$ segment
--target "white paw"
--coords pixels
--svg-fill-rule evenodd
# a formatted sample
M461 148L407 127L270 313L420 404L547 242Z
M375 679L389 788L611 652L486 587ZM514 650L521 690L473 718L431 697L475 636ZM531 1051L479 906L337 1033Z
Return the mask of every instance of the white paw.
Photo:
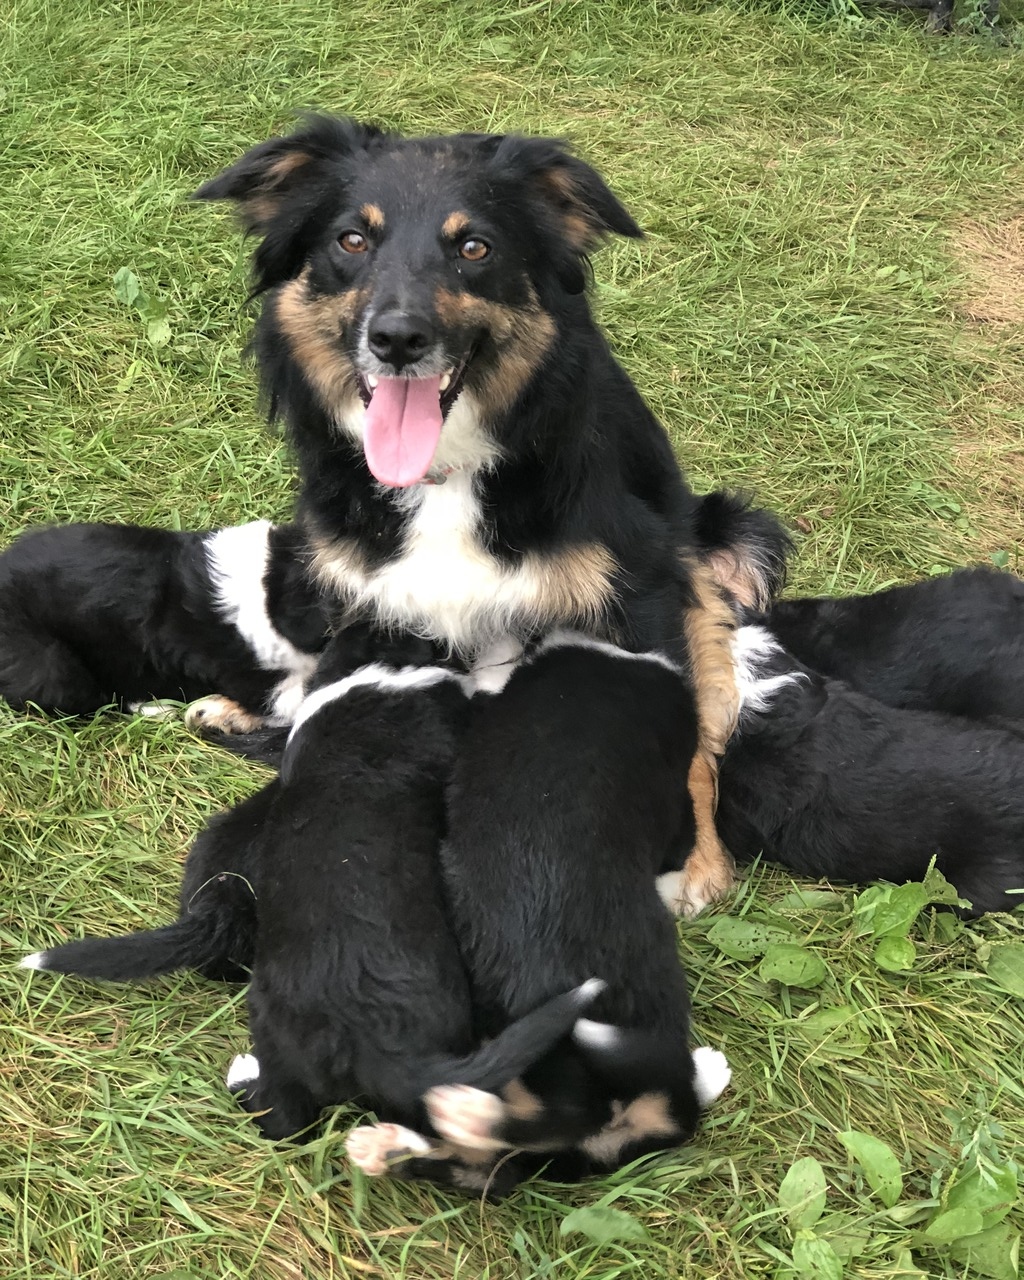
M433 1126L437 1133L455 1145L478 1150L498 1150L508 1145L492 1137L493 1132L504 1116L505 1105L496 1095L465 1085L434 1087L425 1094L424 1099Z
M229 1091L237 1092L258 1079L260 1073L258 1060L251 1054L236 1055L229 1066L225 1083Z
M345 1140L346 1151L351 1161L367 1176L380 1176L386 1173L389 1163L395 1160L412 1155L422 1155L430 1152L432 1146L423 1136L402 1126L391 1124L380 1124L369 1126L360 1126L350 1131Z
M722 1094L731 1081L731 1069L724 1054L708 1046L702 1046L693 1051L693 1059L695 1068L694 1089L700 1106L705 1109Z
M508 680L521 659L524 651L522 643L509 636L482 650L473 664L470 674L474 692L493 694L500 692Z

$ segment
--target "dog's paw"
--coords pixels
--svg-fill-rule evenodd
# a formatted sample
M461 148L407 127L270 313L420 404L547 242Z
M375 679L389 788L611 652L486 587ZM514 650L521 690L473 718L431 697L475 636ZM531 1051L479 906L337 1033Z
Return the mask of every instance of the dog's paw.
M258 1080L260 1072L258 1059L250 1054L238 1054L230 1063L226 1076L225 1083L228 1090L232 1093L242 1092L249 1086Z
M432 1125L439 1135L455 1145L474 1150L498 1150L508 1145L492 1137L494 1130L505 1116L505 1103L496 1095L465 1085L436 1086L427 1092L424 1099Z
M694 918L709 905L723 900L731 894L736 882L732 859L722 850L721 855L712 857L697 851L691 854L677 879L674 891L675 904L668 903L673 911L690 919ZM659 892L667 903L667 899L660 883L670 877L659 877Z
M731 1080L731 1069L724 1054L708 1046L702 1046L692 1051L695 1070L694 1088L700 1108L706 1108L718 1098L728 1086Z
M416 1132L395 1124L377 1124L357 1127L350 1131L345 1140L346 1151L351 1162L366 1175L374 1177L386 1174L390 1163L415 1155L427 1155L432 1149L428 1140Z
M244 734L256 732L265 724L264 716L252 713L233 700L216 694L193 703L185 711L185 725L194 732L219 732L227 734Z

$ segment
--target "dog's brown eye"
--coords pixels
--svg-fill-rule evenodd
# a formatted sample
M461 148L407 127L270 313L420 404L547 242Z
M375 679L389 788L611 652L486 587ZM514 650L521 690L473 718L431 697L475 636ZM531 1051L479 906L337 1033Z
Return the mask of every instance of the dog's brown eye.
M470 261L480 261L490 253L490 246L484 241L474 238L469 238L460 243L459 250L460 256Z
M365 236L358 232L354 231L349 231L342 234L339 238L339 242L342 248L347 252L356 254L365 252L368 248L368 244Z

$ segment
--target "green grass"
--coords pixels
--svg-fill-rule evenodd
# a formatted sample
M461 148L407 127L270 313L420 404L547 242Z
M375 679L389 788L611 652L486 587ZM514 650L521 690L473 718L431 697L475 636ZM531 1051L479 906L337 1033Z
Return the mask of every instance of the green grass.
M0 35L0 317L0 518L4 540L31 523L101 518L195 528L288 512L293 477L280 444L264 433L240 350L246 330L242 245L221 212L184 201L200 181L308 105L353 112L413 130L513 129L569 135L603 170L651 234L643 244L614 246L597 259L597 304L621 356L665 422L696 485L747 483L803 531L795 586L842 593L1001 553L1020 558L1024 342L1014 326L986 322L986 278L970 260L968 225L999 231L1024 212L1024 64L1018 39L925 39L914 16L857 18L851 6L582 2L474 5L423 0L134 2L7 0ZM735 1082L692 1147L598 1184L569 1189L539 1182L496 1209L414 1187L352 1179L337 1140L352 1116L307 1150L268 1149L222 1093L227 1060L248 1043L239 997L188 977L122 992L5 969L0 1052L0 1274L15 1280L61 1277L463 1277L788 1277L796 1227L778 1208L779 1183L797 1158L815 1156L830 1188L818 1232L848 1258L849 1277L982 1275L920 1232L955 1173L992 1146L997 1161L1024 1148L1024 1012L985 972L994 946L1021 940L1021 916L996 916L957 932L921 917L914 971L897 977L876 967L852 889L815 911L789 910L790 877L758 867L737 901L680 931L701 1039L726 1049ZM0 713L0 941L5 962L58 938L146 925L172 913L180 862L202 820L259 786L261 774L191 739L180 725L105 718L83 727ZM828 966L824 984L808 992L762 981L755 960L730 960L708 930L736 915L789 928ZM851 1127L888 1142L903 1168L904 1195L890 1214L836 1136ZM602 1202L629 1214L647 1233L599 1245L559 1229L570 1209ZM112 277L127 266L166 315L170 341L153 348L138 309L117 300ZM827 1035L805 1027L818 1008L848 1007L850 1022Z

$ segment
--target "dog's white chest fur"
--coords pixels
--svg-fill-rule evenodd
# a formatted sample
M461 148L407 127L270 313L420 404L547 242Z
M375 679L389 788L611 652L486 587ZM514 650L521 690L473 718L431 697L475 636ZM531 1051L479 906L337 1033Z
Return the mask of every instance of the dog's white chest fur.
M541 592L536 572L528 563L509 568L486 550L480 538L482 515L472 473L463 471L453 473L443 485L425 485L409 491L400 499L410 513L400 557L368 574L350 565L336 581L357 603L372 604L378 616L388 621L425 629L467 651L515 628L519 619L534 612Z

